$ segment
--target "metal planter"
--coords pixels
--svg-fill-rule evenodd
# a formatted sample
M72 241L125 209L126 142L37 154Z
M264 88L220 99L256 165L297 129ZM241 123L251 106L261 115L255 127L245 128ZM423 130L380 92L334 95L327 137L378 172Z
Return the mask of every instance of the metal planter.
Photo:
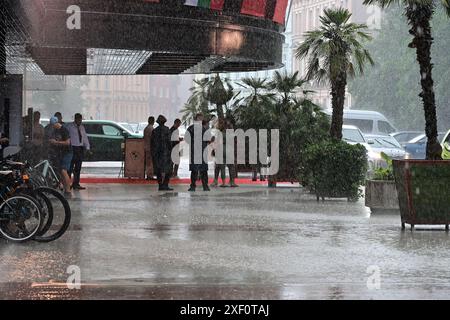
M412 229L417 225L445 225L447 231L449 229L450 219L450 161L403 160L394 160L393 162L395 179L398 193L402 227L403 230L406 224L410 224Z
M399 204L395 181L371 180L366 180L365 197L365 205L370 208L372 213L381 212L398 212L399 208Z

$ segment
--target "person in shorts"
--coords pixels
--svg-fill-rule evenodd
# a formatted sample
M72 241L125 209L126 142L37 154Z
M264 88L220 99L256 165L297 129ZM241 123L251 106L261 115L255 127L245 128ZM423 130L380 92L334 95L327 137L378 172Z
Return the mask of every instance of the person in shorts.
M65 195L71 195L71 181L68 173L70 169L70 167L72 160L72 154L69 131L60 123L57 117L52 117L50 120L50 124L52 127L47 138L49 147L48 152L49 160L53 166L57 169L60 174L61 178L64 188Z

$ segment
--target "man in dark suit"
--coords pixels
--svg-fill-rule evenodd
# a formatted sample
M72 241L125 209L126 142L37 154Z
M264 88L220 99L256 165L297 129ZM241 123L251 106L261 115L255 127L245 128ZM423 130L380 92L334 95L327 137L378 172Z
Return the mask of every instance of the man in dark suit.
M159 125L155 130L154 128L151 138L151 150L153 158L153 164L154 168L158 181L159 187L159 191L172 191L173 189L169 187L169 183L172 171L172 162L171 157L172 145L170 133L170 129L164 124L168 121L164 116L160 115L156 121Z
M211 140L211 138L207 136L208 128L203 125L204 119L203 114L197 114L195 118L195 123L187 129L186 141L190 146L190 163L191 179L191 183L189 191L194 192L196 191L196 183L199 173L201 178L203 189L205 191L210 191L208 184L208 164L205 160L203 156L204 152Z

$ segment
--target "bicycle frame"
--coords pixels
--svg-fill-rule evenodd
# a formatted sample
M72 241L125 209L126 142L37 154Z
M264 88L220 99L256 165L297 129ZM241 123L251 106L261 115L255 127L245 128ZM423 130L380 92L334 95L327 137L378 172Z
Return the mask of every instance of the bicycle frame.
M60 182L59 176L56 173L48 160L43 160L35 166L32 168L37 170L41 167L43 167L42 173L42 177L47 178L47 175L50 174L50 178L53 179L59 184Z

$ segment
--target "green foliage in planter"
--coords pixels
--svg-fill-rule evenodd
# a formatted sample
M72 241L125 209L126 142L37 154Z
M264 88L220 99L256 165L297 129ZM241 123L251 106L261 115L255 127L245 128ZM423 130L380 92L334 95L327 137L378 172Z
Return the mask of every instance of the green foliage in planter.
M387 163L387 168L378 168L374 170L372 181L373 180L391 181L395 180L393 169L393 163L392 159L388 155L383 152L382 151L381 156Z
M280 157L280 169L275 180L294 181L299 179L303 180L304 166L304 151L309 145L319 143L327 139L330 126L329 119L321 110L319 106L315 105L308 97L309 91L301 90L305 82L298 78L298 73L291 75L276 72L273 81L269 82L259 79L245 79L244 82L250 95L244 96L240 105L235 109L234 116L237 121L237 127L246 130L252 128L257 130L264 129L279 129L280 137L279 143Z
M327 141L309 146L305 152L306 167L305 168L309 173L308 185L316 192L318 198L333 197L345 197L351 200L357 200L361 195L360 186L364 184L367 170L367 152L364 146L358 144L354 146L342 141L328 140Z
M294 178L297 177L300 182L307 181L308 177L305 160L306 158L305 151L312 145L323 143L329 138L329 132L330 124L328 116L321 111L319 107L309 103L303 103L303 105L292 111L290 116L286 117L286 124L281 126L280 135L280 159L281 169L285 169L281 173L288 174Z

